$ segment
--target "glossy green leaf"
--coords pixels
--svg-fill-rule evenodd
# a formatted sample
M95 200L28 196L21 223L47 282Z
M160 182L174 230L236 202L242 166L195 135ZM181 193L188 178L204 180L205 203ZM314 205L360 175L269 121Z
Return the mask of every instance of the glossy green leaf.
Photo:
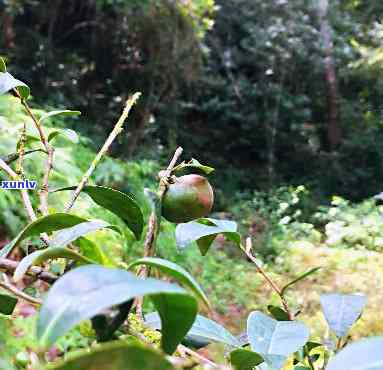
M5 258L12 250L16 246L25 239L33 236L37 236L43 233L48 233L59 230L74 226L87 220L81 217L75 215L63 213L56 213L41 217L27 225L14 239L0 250L0 258Z
M304 324L296 321L278 321L258 311L254 311L249 315L247 323L247 332L250 344L252 350L260 354L268 364L276 368L282 367L284 361L283 357L285 358L305 345L309 338L309 331Z
M329 362L326 370L383 370L383 337L372 337L374 338L365 339L348 345L333 357Z
M281 321L290 321L289 316L286 311L279 307L278 306L268 305L267 308L270 313L276 320Z
M201 345L206 345L212 342L216 342L225 344L231 346L236 347L240 347L241 345L237 338L222 326L214 321L207 318L198 314L192 326L186 336L185 340L193 343L197 343ZM157 311L149 314L145 315L145 323L152 328L156 330L161 330L161 321Z
M39 265L48 260L53 259L60 258L64 258L69 259L87 264L91 264L95 262L68 248L62 247L50 247L43 250L39 250L32 253L23 258L18 265L14 273L13 278L16 282L22 279L25 275L29 268L34 265Z
M40 117L39 121L41 124L44 120L52 118L56 116L76 116L81 115L81 112L79 111L67 110L54 110L56 111L52 111L45 114Z
M321 269L323 267L315 267L298 276L298 277L287 284L281 289L281 293L284 294L288 288L289 288L298 282L315 273Z
M6 65L5 61L1 56L0 59L0 72L5 73L6 71Z
M91 349L84 350L70 355L68 359L57 364L48 366L46 370L174 370L174 367L166 360L164 356L152 349L138 345L133 345L123 341L116 341L114 342L106 343Z
M177 244L181 249L196 241L202 254L205 255L218 234L223 234L228 239L239 245L240 243L240 236L237 230L237 224L232 221L212 219L210 218L204 218L198 220L179 224L176 228L176 238Z
M18 301L16 297L6 294L4 294L0 293L0 314L7 315L11 315Z
M195 280L190 274L190 273L180 266L170 261L164 259L152 257L147 257L136 260L128 266L128 270L138 265L144 265L156 268L162 272L176 279L180 283L186 286L192 290L192 292L208 306L209 306L209 302L207 297L199 285Z
M258 354L252 351L244 349L236 349L230 353L230 363L231 363L235 370L252 370L258 365L264 362L263 358Z
M332 331L339 337L344 337L355 322L359 318L366 303L366 297L363 295L350 294L352 295L342 294L325 294L320 297L320 299L323 311L327 322Z
M97 265L86 265L71 270L62 277L51 287L41 308L37 324L37 336L41 345L48 348L61 336L65 334L74 326L82 321L93 317L109 307L123 303L138 296L150 295L156 307L160 314L164 330L162 334L162 348L168 353L172 353L191 327L197 313L198 305L195 299L178 286L154 279L139 279L131 273L124 270L107 268Z
M152 301L161 318L162 335L161 342L161 347L166 353L171 354L175 351L179 343L183 340L195 321L198 310L198 304L194 297L184 294L183 295L177 294L160 294L151 296Z
M81 237L91 232L103 229L109 229L122 234L121 230L117 226L113 225L101 220L89 220L65 229L56 233L50 242L50 247L62 247L67 245Z
M60 135L64 137L73 143L76 144L79 142L79 138L77 134L74 130L68 129L62 129L58 130L55 130L51 132L48 136L48 142L52 141L55 138Z
M117 215L125 222L129 229L133 232L138 240L141 236L144 221L142 212L139 206L131 195L121 192L111 188L99 186L85 186L82 191L89 195L95 203ZM56 190L55 192L76 189L76 187L67 187Z
M188 168L200 170L201 171L208 175L214 171L214 168L207 166L203 165L197 160L193 158L188 162L185 162L185 161L175 167L174 172L183 170Z
M30 94L30 90L28 86L24 83L16 79L10 74L7 72L0 72L0 95L2 95L16 88L17 88L20 94L23 99L27 99L28 98Z

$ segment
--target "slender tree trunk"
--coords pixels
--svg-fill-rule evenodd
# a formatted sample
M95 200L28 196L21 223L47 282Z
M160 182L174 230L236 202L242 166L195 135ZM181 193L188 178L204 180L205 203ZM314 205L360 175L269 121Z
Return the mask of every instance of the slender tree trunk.
M327 143L330 151L334 150L340 144L342 137L342 133L339 120L339 97L335 64L333 56L333 43L331 31L331 26L328 19L328 6L329 8L328 0L319 0L319 7L320 33L324 51L324 75L326 84L327 106L328 111L327 134Z
M2 17L3 28L3 32L4 44L6 49L10 49L14 48L15 44L15 36L13 24L13 17L11 13L10 13L6 10L4 10Z

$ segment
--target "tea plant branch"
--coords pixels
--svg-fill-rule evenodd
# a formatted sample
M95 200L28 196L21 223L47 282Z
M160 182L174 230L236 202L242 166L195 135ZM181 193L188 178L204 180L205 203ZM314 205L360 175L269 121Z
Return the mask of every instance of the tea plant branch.
M17 297L32 304L37 305L41 305L42 303L41 299L35 298L23 292L13 285L8 281L1 281L0 279L0 287L10 292Z
M124 109L119 119L100 150L92 162L75 190L72 195L71 198L65 207L65 212L69 212L73 206L79 195L86 184L88 183L89 179L97 166L103 157L105 155L116 138L123 130L123 126L125 122L128 117L130 111L133 106L137 101L142 94L136 91L127 101Z
M200 362L200 363L210 365L208 366L217 369L226 369L228 368L219 365L210 360L196 352L183 345L179 344L181 345L178 345L178 350L187 354Z
M13 153L4 158L3 159L4 162L9 165L10 164L18 159L19 159L20 155L18 152L17 153ZM33 149L24 152L24 157L30 154L37 152L42 152L46 153L45 150L41 149Z
M16 172L23 180L24 178L24 170L23 165L25 153L26 135L26 124L24 120L22 130L19 142L20 143L18 153L18 160L16 168Z
M290 309L282 291L276 283L268 276L264 270L259 264L258 260L253 256L252 251L252 242L249 236L246 240L246 246L241 245L240 247L241 249L251 261L255 266L257 271L267 282L273 290L277 293L281 300L283 306L288 316L289 320L294 320L294 315Z
M21 95L17 89L12 90L20 100L28 115L32 120L37 130L38 130L41 142L43 145L48 156L45 165L45 169L41 188L39 193L40 203L40 210L44 216L48 214L48 206L49 184L49 179L50 173L53 167L53 163L54 149L49 143L46 135L40 122L36 117L25 99Z
M25 189L20 189L21 194L25 210L30 220L33 221L37 219L36 215L34 210L27 190ZM0 168L7 173L10 178L14 180L18 180L19 178L18 174L7 164L4 160L0 159Z
M155 253L155 248L157 233L159 226L159 221L157 218L156 211L155 209L151 212L148 223L148 228L144 244L144 257L152 257ZM166 170L160 171L159 175L160 177L158 193L158 198L159 206L161 207L162 200L167 190L168 186L168 180L171 175L172 171L183 152L183 147L178 147L173 156ZM149 274L149 267L145 265L142 265L138 272L138 276L141 278L146 278ZM142 310L142 306L143 302L142 298L137 298L136 303L136 312L139 317L143 318Z
M38 279L46 282L50 284L53 284L58 278L56 275L52 274L40 267L34 266L28 270L27 274L34 277ZM14 272L19 264L19 262L12 260L4 258L0 258L0 271Z

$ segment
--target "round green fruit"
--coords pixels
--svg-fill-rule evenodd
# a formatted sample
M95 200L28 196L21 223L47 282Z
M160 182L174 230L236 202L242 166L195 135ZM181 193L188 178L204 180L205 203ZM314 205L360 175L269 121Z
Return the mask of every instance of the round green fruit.
M181 223L188 222L192 220L207 216L210 212L212 208L214 200L214 195L212 187L205 177L195 174L191 174L175 178L174 183L170 184L164 196L162 204L162 214L164 218L173 223Z

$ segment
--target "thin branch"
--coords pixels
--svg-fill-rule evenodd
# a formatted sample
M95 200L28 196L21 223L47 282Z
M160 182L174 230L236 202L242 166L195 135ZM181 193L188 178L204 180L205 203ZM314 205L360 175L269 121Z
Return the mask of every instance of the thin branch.
M107 152L114 141L118 135L122 132L124 123L128 117L130 111L133 106L137 101L141 94L137 92L131 97L127 100L126 105L118 121L109 136L100 150L92 162L86 173L85 173L75 191L74 191L70 200L65 207L65 212L69 212L73 206L83 188L88 182L90 177L97 166L103 157Z
M25 153L26 135L26 124L24 120L20 139L19 142L20 143L18 153L18 160L16 169L16 173L18 173L21 178L24 179L24 170L23 165Z
M227 369L227 368L217 364L203 356L196 352L183 345L179 344L181 345L178 345L178 349L183 352L194 358L200 362L200 363L209 365L211 367L218 369Z
M48 206L49 184L49 180L50 174L53 168L53 166L54 148L50 145L48 145L48 156L45 165L45 169L43 179L42 186L39 193L40 203L40 210L43 215L48 215Z
M256 258L253 256L252 251L252 243L251 238L247 238L246 241L246 247L245 247L241 245L241 249L252 262L255 266L258 273L262 275L262 276L276 293L277 293L280 298L286 312L289 318L289 320L294 320L294 315L290 309L286 300L282 292L282 291L274 281L270 278L259 264Z
M17 297L30 303L36 305L41 305L42 301L39 299L33 297L21 291L16 287L10 283L8 282L0 281L0 287L10 292Z
M144 244L144 257L149 257L155 255L155 247L157 232L159 225L159 221L156 214L155 210L153 210L149 218L148 224L148 228ZM158 199L160 204L167 190L168 184L168 179L171 175L172 171L183 152L183 147L178 147L173 156L166 170L159 173L160 177L159 187L158 194ZM142 310L143 300L142 298L137 298L135 306L136 306L136 312L139 317L143 318ZM146 265L142 265L138 272L138 276L141 278L146 278L149 274L149 269Z
M37 219L36 215L34 210L27 190L25 189L20 189L24 206L27 214L30 220L33 221ZM12 180L17 180L19 177L15 171L6 163L5 164L4 160L0 159L0 168L6 172Z
M3 161L9 165L10 164L18 159L19 159L20 156L19 153L14 153L7 156L8 157L3 158ZM24 157L30 154L37 152L42 152L47 153L42 149L33 149L24 152Z
M48 272L42 268L40 267L34 266L30 268L29 269L27 273L28 275L36 278L46 282L50 284L53 284L58 278L57 276ZM4 258L0 258L0 270L3 270L9 272L14 272L19 264L19 262L12 260Z

